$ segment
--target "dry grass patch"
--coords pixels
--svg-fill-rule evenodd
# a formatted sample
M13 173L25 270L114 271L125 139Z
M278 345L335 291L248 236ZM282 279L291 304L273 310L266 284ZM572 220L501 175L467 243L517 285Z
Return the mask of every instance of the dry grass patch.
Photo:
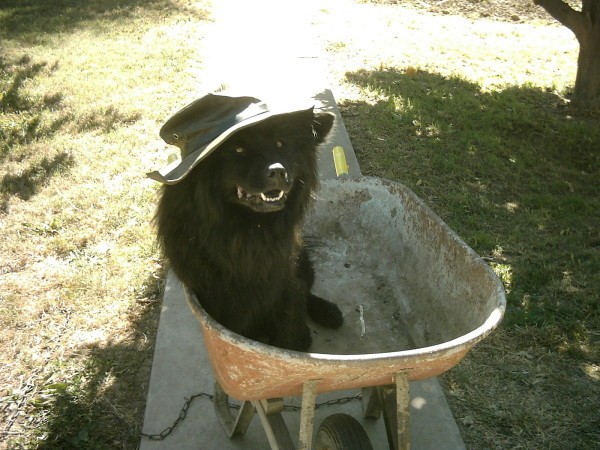
M66 0L48 9L45 2L15 2L0 13L0 22L5 25L6 50L0 64L1 159L0 180L0 327L4 330L0 342L0 441L10 448L131 448L138 445L164 274L151 223L155 205L155 186L143 174L165 161L164 145L157 135L160 121L189 95L190 84L184 69L196 51L185 44L200 37L202 25L208 17L205 9L167 1L147 2L111 1L97 7ZM32 20L46 30L46 34L28 32ZM192 28L188 18L197 20ZM29 27L19 28L26 20Z

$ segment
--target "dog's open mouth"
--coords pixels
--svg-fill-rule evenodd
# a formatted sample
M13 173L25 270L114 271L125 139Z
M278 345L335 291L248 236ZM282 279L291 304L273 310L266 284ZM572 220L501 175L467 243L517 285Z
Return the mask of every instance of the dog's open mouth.
M238 186L237 189L237 197L239 201L253 209L260 212L277 210L284 207L287 198L287 194L284 190L275 189L263 192L251 193Z

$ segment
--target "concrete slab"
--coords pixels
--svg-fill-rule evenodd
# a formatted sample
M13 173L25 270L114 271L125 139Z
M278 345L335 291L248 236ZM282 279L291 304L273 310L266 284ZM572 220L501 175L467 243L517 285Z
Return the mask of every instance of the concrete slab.
M201 392L212 394L214 379L198 323L189 310L179 281L171 273L168 280L164 297L156 345L143 429L144 434L155 435L172 426L180 414L187 399ZM190 404L185 417L164 440L156 441L143 437L140 444L141 450L172 449L252 449L269 449L268 442L257 417L253 418L247 433L242 438L228 439L218 423L211 401L204 397L198 397ZM436 449L461 450L465 447L440 385L435 379L410 383L411 405L410 433L412 449ZM335 176L331 154L332 147L339 145L345 149L351 175L360 175L360 169L331 91L324 91L314 96L323 108L337 115L336 127L327 145L322 148L319 163L321 178L330 178ZM362 422L376 450L388 448L382 419L376 420L362 420L361 401L354 400L346 403L320 407L315 412L315 430L324 417L337 412L346 412ZM299 424L299 412L284 412L283 416L293 439L297 440ZM358 391L342 391L318 395L317 402L356 396ZM299 405L299 398L289 398L284 403L290 405Z

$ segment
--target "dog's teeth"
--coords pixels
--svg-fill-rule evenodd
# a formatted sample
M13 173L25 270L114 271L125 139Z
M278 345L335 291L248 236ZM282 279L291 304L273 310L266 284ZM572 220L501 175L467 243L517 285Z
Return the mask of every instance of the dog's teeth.
M282 199L284 195L284 193L283 191L279 191L279 194L275 197L269 197L267 196L263 193L260 194L262 200L266 202L274 202L278 201Z
M270 196L265 193L261 192L260 194L255 194L249 193L242 188L238 186L237 189L237 195L239 199L244 199L248 200L259 196L265 202L275 202L279 201L283 199L285 195L284 191L269 191L272 193L277 192L276 196Z

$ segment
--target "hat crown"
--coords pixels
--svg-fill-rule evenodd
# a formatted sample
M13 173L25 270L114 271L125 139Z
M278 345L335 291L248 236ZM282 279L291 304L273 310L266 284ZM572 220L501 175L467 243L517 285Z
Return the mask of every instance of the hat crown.
M149 172L147 176L162 183L169 184L176 184L185 178L193 168L219 147L224 142L236 132L259 123L272 117L302 111L313 111L313 106L286 101L280 104L276 102L269 107L266 103L256 98L247 96L234 97L217 94L208 94L185 107L175 114L161 127L160 135L167 144L175 145L180 148L182 158L157 171Z
M209 94L188 105L169 118L161 128L160 133L161 138L168 144L174 145L180 148L182 159L194 151L208 144L230 128L248 118L268 111L266 104L253 97L232 97L213 94Z

